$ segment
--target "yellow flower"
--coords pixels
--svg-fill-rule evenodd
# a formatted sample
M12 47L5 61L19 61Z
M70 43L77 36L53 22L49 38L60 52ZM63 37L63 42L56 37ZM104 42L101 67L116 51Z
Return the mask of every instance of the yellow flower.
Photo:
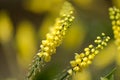
M71 61L70 62L72 69L69 69L68 72L71 76L72 72L72 71L77 72L79 72L83 70L83 68L84 68L91 64L93 59L94 59L94 57L98 54L100 49L102 49L106 46L108 41L109 41L110 37L105 35L103 32L102 35L97 37L98 38L94 41L96 44L96 46L92 45L92 44L88 46L88 47L84 49L84 52L79 54L77 53L75 53L75 59Z
M112 27L114 35L115 41L115 43L117 46L118 53L119 53L120 49L120 9L119 9L115 7L111 7L113 8L109 8L109 12L110 18L112 22ZM120 59L119 61L120 54L116 54L118 55L116 56L117 60L116 58L117 65L120 65Z
M47 35L46 33L46 38L44 41L43 39L40 46L40 50L39 53L36 54L34 58L32 64L29 69L28 76L27 74L26 80L30 79L33 80L34 80L34 79L36 76L41 70L44 66L47 61L48 63L51 59L51 57L55 52L56 54L56 47L57 47L61 44L64 37L68 28L70 27L74 19L73 12L73 7L70 3L66 1L63 6L62 11L61 9L59 17L56 19L55 25L54 23L53 27L52 31L50 31Z
M120 50L120 10L115 7L111 8L109 8L109 12L110 18L112 22L112 27L114 35L116 45L118 46L118 50Z
M73 12L73 8L71 4L67 2L65 2L63 8L60 13L60 17L56 19L56 21L53 27L52 31L47 34L46 35L46 40L42 40L42 44L40 46L40 50L41 50L37 55L42 58L43 58L45 62L49 62L51 59L51 54L52 56L55 52L56 54L56 47L57 47L61 44L64 37L68 28L69 28L74 19Z

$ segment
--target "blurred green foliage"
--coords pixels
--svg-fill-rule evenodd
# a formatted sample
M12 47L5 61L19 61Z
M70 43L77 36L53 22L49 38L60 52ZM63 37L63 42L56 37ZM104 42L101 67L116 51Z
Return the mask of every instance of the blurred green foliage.
M27 72L28 65L31 63L33 55L35 55L39 49L39 45L41 44L41 40L45 38L45 35L49 30L51 26L56 21L54 21L57 16L62 5L65 0L15 0L11 1L7 0L0 0L0 80L23 80L24 77ZM120 1L118 0L69 0L73 5L75 7L76 13L75 12L76 19L75 21L67 33L62 45L57 49L57 54L53 56L53 58L51 62L47 64L47 65L40 75L41 75L39 79L42 80L52 80L52 79L56 74L61 72L63 70L69 65L69 61L73 58L74 54L71 53L78 52L83 52L80 50L82 50L95 39L97 35L103 32L107 33L108 36L109 34L113 40L113 36L111 24L108 13L108 8L114 5L114 6L118 6L120 9ZM119 63L120 56L115 56L117 52L113 41L111 41L107 48L100 53L96 58L90 68L88 68L85 72L81 73L79 73L73 77L73 80L89 80L95 80L99 79L101 75L103 75L108 72L116 65L114 63L116 58ZM117 75L116 73L116 80L120 79L119 71Z

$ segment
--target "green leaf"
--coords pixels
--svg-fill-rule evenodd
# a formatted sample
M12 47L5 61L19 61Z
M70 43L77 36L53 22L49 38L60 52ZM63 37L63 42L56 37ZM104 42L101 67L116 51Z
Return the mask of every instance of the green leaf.
M115 80L114 77L114 73L116 69L116 67L110 71L105 77L101 77L100 80Z

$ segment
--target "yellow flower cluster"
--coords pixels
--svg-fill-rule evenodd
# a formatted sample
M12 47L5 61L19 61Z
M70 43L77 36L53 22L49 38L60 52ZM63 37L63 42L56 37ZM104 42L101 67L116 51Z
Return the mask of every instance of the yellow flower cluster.
M109 42L110 37L105 35L103 32L102 35L97 37L98 38L94 41L96 45L97 46L92 45L92 44L88 46L88 47L84 49L84 52L79 54L77 53L75 53L75 59L71 61L70 62L70 63L72 67L73 68L67 71L69 72L67 73L72 74L73 71L76 72L80 71L84 68L91 64L93 59L94 59L95 55L99 53L99 50L104 48L107 44L108 40Z
M115 40L117 47L118 45L118 50L120 50L120 9L118 9L115 7L111 8L109 8L109 12L110 18L112 21L112 27L114 35L114 37L116 41Z
M56 21L52 31L46 35L46 40L42 40L42 44L40 46L41 49L39 50L41 50L37 55L42 58L43 58L45 62L49 62L51 59L51 55L55 53L56 53L56 47L57 47L61 44L62 40L65 35L67 30L73 21L74 19L73 12L73 8L71 8L70 9L71 5L70 3L67 3L68 7L70 8L67 12L66 10L66 14L63 10L65 9L61 10L60 17L56 19Z

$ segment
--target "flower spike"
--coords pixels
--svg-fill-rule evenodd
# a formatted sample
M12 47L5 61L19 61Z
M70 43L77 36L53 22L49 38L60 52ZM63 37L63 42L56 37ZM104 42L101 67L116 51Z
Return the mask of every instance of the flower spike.
M110 18L112 22L112 27L114 35L116 45L118 46L118 50L120 50L120 9L119 9L115 7L111 7L113 8L109 8L109 12Z
M66 2L65 2L62 11L61 9L60 17L56 19L55 26L54 24L53 30L54 31L52 31L46 35L46 40L42 40L42 44L40 46L41 51L37 54L39 57L43 58L45 62L49 62L51 59L51 54L52 56L55 52L56 54L56 47L58 47L62 42L63 38L65 35L67 30L73 21L74 19L73 12L73 8L72 8L70 3ZM68 10L65 10L67 6Z
M43 67L44 67L45 63L50 61L51 60L51 56L55 53L56 53L56 47L57 47L61 44L64 37L68 29L71 25L75 17L73 15L73 7L70 3L66 1L64 4L62 9L61 9L59 17L57 18L55 24L53 26L53 30L47 34L46 35L46 40L42 40L42 44L40 46L40 51L35 56L31 65L29 69L28 76L27 74L26 80L34 80L35 77L36 79L36 77L40 72Z
M84 49L84 52L80 53L81 54L75 53L75 55L74 60L70 61L71 67L68 67L70 68L65 71L67 72L63 74L65 75L61 78L60 76L60 79L54 79L57 80L69 80L73 74L73 73L80 72L85 68L91 64L92 64L92 61L97 54L98 54L100 50L104 48L106 45L107 47L107 44L110 39L110 37L105 35L103 32L100 37L99 35L96 40L94 40L95 45L90 44L89 46Z
M107 42L109 41L110 37L105 35L103 32L102 35L97 37L98 38L94 41L96 45L97 46L95 46L91 44L86 48L85 48L83 53L77 54L79 53L75 53L75 59L71 61L70 62L72 69L69 71L67 72L70 72L71 75L71 70L75 72L82 71L85 67L89 66L92 62L92 61L97 54L99 53L100 49L103 49L106 45L107 47Z

